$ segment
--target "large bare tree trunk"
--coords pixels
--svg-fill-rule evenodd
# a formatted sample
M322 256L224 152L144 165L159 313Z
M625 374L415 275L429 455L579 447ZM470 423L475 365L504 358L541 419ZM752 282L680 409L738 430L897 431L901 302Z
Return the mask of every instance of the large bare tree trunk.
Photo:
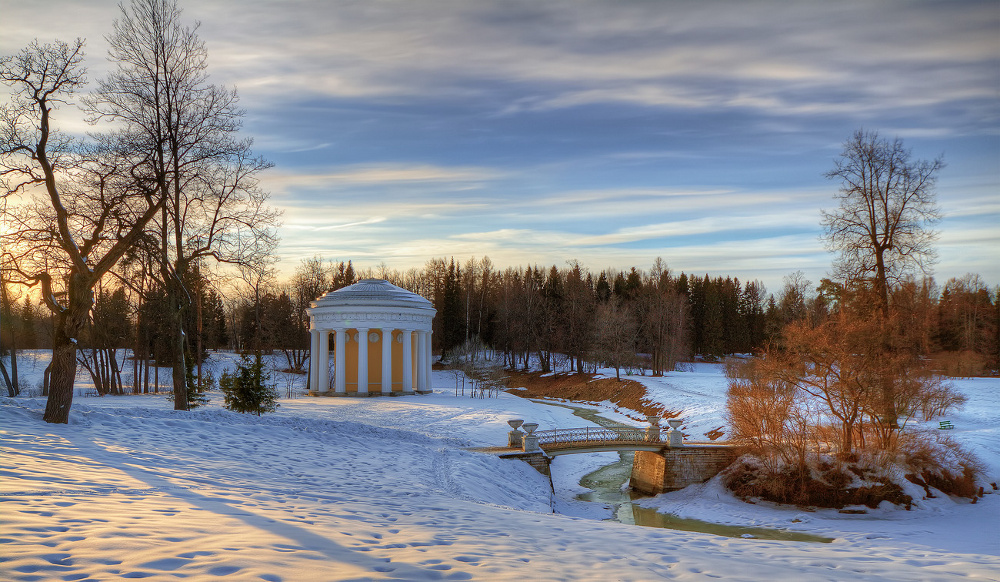
M186 375L185 348L185 334L183 322L183 311L181 295L184 289L180 289L182 283L178 280L168 287L172 296L170 320L173 333L171 340L173 344L172 355L172 374L174 401L174 410L188 410L188 401Z
M85 277L78 273L71 275L68 288L69 305L59 313L53 343L50 380L44 420L50 423L68 423L68 418L73 398L73 390L77 364L76 355L78 346L77 341L86 324L93 301L92 289Z
M49 389L45 412L43 417L46 422L55 423L67 423L73 397L73 388L76 371L76 343L62 334L58 334L63 337L54 338Z

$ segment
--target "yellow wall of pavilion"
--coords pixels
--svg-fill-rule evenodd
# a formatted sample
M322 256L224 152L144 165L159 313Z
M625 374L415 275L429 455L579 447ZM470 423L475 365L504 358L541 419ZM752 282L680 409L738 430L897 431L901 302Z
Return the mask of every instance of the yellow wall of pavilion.
M379 331L369 330L368 335L376 335L380 337L378 342L368 342L368 393L381 392L381 375L382 355L381 334ZM360 339L360 341L368 341L367 337Z
M358 343L354 340L354 336L358 333L356 329L348 329L346 333L347 339L345 349L346 377L345 379L347 392L358 392L357 381L358 383L358 368L357 364L358 350Z
M403 344L397 338L401 339L403 332L397 330L393 330L392 335L392 391L402 391L403 387Z
M369 334L374 333L379 336L378 342L368 342L368 392L381 392L382 366L382 335L381 330L369 330ZM348 339L345 346L346 380L346 392L358 393L358 353L359 343L353 339L358 333L358 329L350 329L345 333ZM392 390L398 392L403 390L403 344L395 339L404 332L393 330L388 339L392 342L391 350L392 370ZM411 334L411 366L414 389L417 384L416 380L417 368L416 334ZM368 341L366 337L359 337L359 341Z

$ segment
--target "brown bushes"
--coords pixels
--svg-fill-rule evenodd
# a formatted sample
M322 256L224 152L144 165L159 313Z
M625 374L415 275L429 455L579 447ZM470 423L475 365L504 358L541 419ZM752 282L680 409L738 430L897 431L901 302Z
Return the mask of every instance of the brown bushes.
M935 431L908 431L900 440L895 452L868 450L845 457L834 457L813 451L809 452L804 463L768 462L749 449L744 457L724 473L723 482L736 495L743 498L756 498L779 503L821 507L841 508L847 505L864 505L875 509L883 500L909 508L914 501L897 482L898 475L905 474L906 480L924 487L926 499L934 497L932 488L949 495L975 499L978 494L977 477L983 473L981 462L950 438Z
M950 495L971 498L975 498L978 491L975 479L984 472L981 461L949 437L932 431L911 435L900 441L901 455L906 467L910 472L905 476L909 480L926 488L932 487Z
M932 354L930 358L930 367L949 377L978 377L991 375L990 360L986 355L970 350L962 351L945 351Z
M901 486L891 481L887 476L877 475L856 465L838 466L823 462L817 467L802 467L795 465L786 465L772 472L760 464L744 460L731 467L724 475L724 485L739 497L760 499L778 503L817 507L842 508L848 505L864 505L874 509L884 500L909 508L913 501L911 496L905 494ZM862 476L863 484L851 487L855 479L852 474Z
M979 463L952 441L903 429L912 418L932 419L962 404L966 399L906 348L893 320L854 314L844 310L819 323L793 322L784 329L781 348L768 348L760 359L728 363L727 419L733 436L756 461L726 479L738 495L759 497L773 501L835 507L851 503L876 504L883 499L906 504L911 502L892 481L900 468L925 484L955 495L974 496ZM834 469L825 466L830 462L836 463Z

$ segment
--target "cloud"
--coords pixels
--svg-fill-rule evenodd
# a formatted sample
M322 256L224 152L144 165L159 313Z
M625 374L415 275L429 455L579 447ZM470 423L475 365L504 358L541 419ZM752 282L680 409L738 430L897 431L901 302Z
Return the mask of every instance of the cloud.
M822 2L513 0L501 3L422 0L406 3L246 0L235 10L230 0L182 1L185 21L201 20L212 82L238 87L247 112L246 128L262 154L279 165L264 174L262 184L286 210L281 251L287 259L316 254L414 267L434 256L491 256L499 264L562 263L574 257L596 267L648 264L657 254L685 270L743 273L808 270L820 273L831 257L818 245L818 208L830 206L834 185L821 179L845 136L863 125L949 155L939 188L945 211L941 270L958 268L964 255L997 273L987 260L999 244L988 232L996 218L996 135L1000 135L1000 34L1000 7L995 0L939 3L902 0ZM49 0L45 3L5 2L0 21L0 53L9 54L32 39L88 37L90 78L99 78L108 67L102 36L110 31L119 0ZM947 187L948 172L973 176L973 186Z
M904 2L842 2L789 6L772 2L690 3L674 4L639 2L508 2L501 6L482 3L420 2L405 7L356 4L303 3L276 12L261 3L230 18L212 22L212 32L228 39L212 57L224 71L260 71L243 82L251 92L265 91L280 95L319 95L342 98L485 98L491 83L502 83L521 92L502 109L511 113L598 103L630 103L651 107L684 108L752 108L779 114L845 113L897 107L917 107L995 97L998 10L988 3L962 3L960 8ZM267 40L248 48L251 36Z
M847 90L867 108L914 107L974 99L995 99L1000 13L994 2L929 3L848 1L829 3L744 2L681 3L576 1L481 3L434 1L394 4L305 1L290 3L248 1L235 11L228 0L205 0L184 7L184 20L201 20L201 35L208 43L213 79L239 86L246 96L278 105L303 96L386 99L485 95L493 82L517 86L523 94L506 105L512 111L614 102L673 108L753 108L779 113L810 113L826 109L849 111L850 105L827 98ZM102 40L118 13L115 0L98 0L83 8L77 3L49 0L41 17L36 7L7 2L3 47L21 44L33 37L89 35L98 58L105 51Z
M353 228L381 223L385 221L387 217L378 216L374 216L366 219L349 222L345 222L329 224L330 218L317 219L315 224L309 224L310 221L300 218L293 223L284 225L288 229L292 229L311 232L320 232Z
M328 190L356 186L366 186L389 185L403 183L433 183L465 189L471 184L493 180L501 175L499 171L486 168L466 167L446 167L427 165L384 164L374 164L347 168L325 169L312 169L299 167L292 170L277 170L268 172L263 176L262 183L270 189L285 192L297 190Z
M310 146L300 147L296 149L291 149L285 150L280 153L300 153L319 150L327 148L331 145L328 141L327 143L323 143Z

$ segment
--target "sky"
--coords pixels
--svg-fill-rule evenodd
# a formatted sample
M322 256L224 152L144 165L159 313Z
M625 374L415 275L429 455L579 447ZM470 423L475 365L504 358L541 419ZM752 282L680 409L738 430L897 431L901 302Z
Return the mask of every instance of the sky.
M243 132L275 166L263 176L273 205L283 210L279 268L290 274L307 256L349 261L360 267L420 268L432 257L489 257L496 266L565 266L574 259L591 270L647 268L660 256L673 271L760 280L777 292L785 275L800 270L814 283L829 275L833 255L822 245L821 210L834 210L837 184L825 177L851 133L861 128L902 139L917 160L945 157L936 192L944 217L937 225L939 261L932 272L940 282L972 271L993 285L1000 279L1000 2L615 1L462 1L180 0L184 22L196 23L209 51L210 81L238 89L246 113ZM0 0L0 54L12 54L32 40L86 38L91 82L107 72L105 40L119 11L115 0L48 0L43 3ZM65 112L63 128L84 129Z

